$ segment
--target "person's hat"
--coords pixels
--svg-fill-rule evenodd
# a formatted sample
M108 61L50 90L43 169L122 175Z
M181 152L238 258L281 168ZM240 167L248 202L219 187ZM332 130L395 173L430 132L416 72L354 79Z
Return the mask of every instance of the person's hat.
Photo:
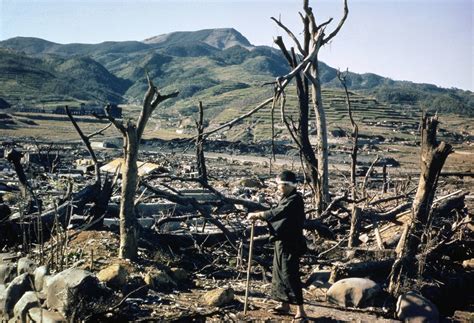
M296 180L296 176L294 172L287 170L283 170L279 175L276 180L277 182L277 184L284 184L292 186L296 186L297 181Z

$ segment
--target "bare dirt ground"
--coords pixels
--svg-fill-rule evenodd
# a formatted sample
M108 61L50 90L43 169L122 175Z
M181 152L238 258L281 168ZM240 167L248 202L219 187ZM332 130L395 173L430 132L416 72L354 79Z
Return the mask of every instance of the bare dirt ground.
M174 321L179 322L228 321L291 322L292 316L273 315L269 311L276 305L270 298L270 269L255 263L250 287L250 307L247 315L243 317L246 271L245 262L238 267L237 252L223 244L206 245L202 243L191 247L171 248L172 244L155 241L142 241L139 248L139 261L132 262L117 258L119 240L116 228L100 231L77 231L73 229L68 231L69 241L63 253L65 259L60 264L56 261L56 270L73 266L97 272L111 264L123 264L130 277L142 277L158 268L185 268L188 276L184 284L161 291L149 289L146 295L124 295L110 301L110 307L122 302L120 306L106 317L111 321ZM296 154L281 154L272 162L268 153L242 153L238 151L210 151L206 154L213 186L220 191L228 193L239 187L238 182L244 178L258 177L268 184L281 168L290 168L301 174L300 162ZM419 168L419 147L414 144L416 136L410 144L394 141L371 144L361 150L359 158L361 165L367 166L378 156L395 159L401 166L387 168L390 184L387 193L373 192L371 199L393 196L417 187ZM317 322L384 322L395 321L385 309L377 308L360 309L338 308L326 302L324 295L329 285L322 283L308 286L303 290L309 320ZM68 121L56 120L33 119L37 124L22 128L1 129L1 139L15 140L34 137L39 139L66 142L78 139ZM346 138L332 138L330 152L331 192L335 195L347 188L350 157L350 140ZM458 142L454 144L455 152L448 157L443 172L473 173L474 147L473 142ZM314 259L320 252L328 248L324 240L316 237L313 249L307 259L303 260L303 282L309 277L313 269L330 270L333 264L345 257L342 247L329 258ZM165 164L164 159L172 159L179 167L195 162L192 150L187 151L143 145L140 158L146 159L153 155L156 163ZM466 196L466 204L472 215L474 204L472 192L474 181L472 176L442 176L439 180L438 197L460 190L470 193ZM202 299L206 292L217 287L232 287L235 295L234 301L223 307L218 308L205 305ZM275 188L271 184L261 188L243 189L242 196L256 198L260 192L266 201L275 203ZM445 125L453 132L466 131L466 122L456 119ZM257 255L265 263L271 263L272 250L267 248ZM95 123L87 123L83 130L87 133L97 130L104 125ZM100 150L105 155L120 155L120 148ZM108 129L104 138L116 138L115 129ZM246 227L245 214L240 214L240 225ZM369 244L361 247L370 250ZM376 172L380 175L381 169L377 167ZM449 136L442 139L449 142ZM187 227L189 231L198 229ZM363 175L357 179L363 181ZM335 242L328 245L333 247Z

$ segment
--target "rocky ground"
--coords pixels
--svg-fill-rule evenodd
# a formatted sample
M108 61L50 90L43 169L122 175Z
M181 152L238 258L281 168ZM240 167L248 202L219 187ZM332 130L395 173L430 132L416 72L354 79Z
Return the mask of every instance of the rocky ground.
M139 192L140 202L137 208L143 225L137 262L117 258L119 241L116 217L120 192L115 188L102 227L93 229L80 217L74 217L65 228L54 225L50 239L42 243L35 242L10 244L4 238L8 232L2 231L0 250L0 320L19 319L41 321L38 317L52 315L51 321L78 319L94 322L99 321L292 321L293 315L276 315L269 312L276 304L269 298L270 291L272 248L263 225L259 225L250 284L249 311L243 315L245 293L249 226L245 219L247 208L212 204L214 196L195 183L175 180L170 177L192 178L195 174L192 146L183 152L188 143L151 141L144 145L139 159L159 164L159 172L144 175L143 179L154 187L170 187L209 205L214 215L241 237L234 249L216 228L177 205L171 205L142 187ZM302 278L307 312L310 320L320 322L343 322L352 321L385 322L411 317L413 308L417 314L429 319L439 314L446 321L472 321L472 298L443 307L439 297L432 297L432 302L419 295L406 294L397 314L395 300L386 295L387 274L382 270L382 278L366 273L362 275L334 277L335 268L349 264L393 259L395 245L389 240L400 233L401 223L384 222L380 230L387 250L378 249L369 221L361 235L358 250L348 250L345 238L348 231L349 204L343 203L322 220L330 234L321 230L305 232L310 251L302 259ZM230 145L220 142L208 146L208 163L211 185L223 195L270 205L276 202L274 176L281 168L291 168L301 173L299 161L293 148L285 145L278 146L276 162L269 158L269 143L258 145ZM419 147L368 141L361 153L360 184L376 154L400 165L389 168L389 184L387 193L380 191L381 164L370 178L367 189L370 202L407 193L405 199L395 199L371 208L381 213L402 204L417 185L416 171ZM66 193L69 184L76 193L94 178L91 169L69 166L88 154L79 146L67 148L56 173L49 173L34 165L26 166L31 183L45 205L51 206ZM452 240L451 249L465 251L464 255L447 254L436 266L447 266L452 278L461 273L472 275L473 226L471 218ZM462 208L453 212L449 221L438 225L452 225L472 216L472 176L440 178L437 199L459 191L466 193ZM331 158L331 191L334 197L340 196L348 184L349 144L333 138ZM4 160L2 177L4 205L9 207L11 215L0 219L0 228L22 211L17 191L5 191L15 187L15 174ZM464 172L472 171L472 148L468 145L449 158L445 169ZM109 148L98 151L99 158L105 163L120 155L120 149ZM163 223L159 222L170 216L189 216L185 221ZM466 278L464 286L459 286L458 293L472 285L472 278ZM308 212L312 200L307 196ZM459 242L470 245L460 248Z

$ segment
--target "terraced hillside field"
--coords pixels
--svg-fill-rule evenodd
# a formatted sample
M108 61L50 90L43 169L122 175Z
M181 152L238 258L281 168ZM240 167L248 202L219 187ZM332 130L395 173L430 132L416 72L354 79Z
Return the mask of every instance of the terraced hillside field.
M351 92L350 97L354 120L358 123L361 134L386 135L387 129L383 128L395 127L402 130L412 131L416 128L421 112L401 105L391 105L378 102L375 98L361 94ZM218 111L220 102L225 101L230 108L224 109L211 120L211 127L227 122L253 109L260 102L271 96L271 91L260 90L257 94L245 94L246 89L242 90L229 92L212 102L204 102L205 109L209 109L213 112ZM349 130L350 124L344 91L337 89L324 89L322 93L329 131L340 129ZM257 112L251 117L240 125L229 131L229 137L239 138L239 132L244 133L250 127L255 140L271 139L271 104ZM286 104L285 108L286 114L294 120L297 120L297 99L294 91L290 90L286 96ZM283 123L281 121L281 110L278 104L274 111L274 116L276 133L286 137ZM314 112L311 108L310 115L310 124L314 124ZM212 118L214 114L208 112L208 116ZM228 102L233 100L233 105ZM254 103L249 105L252 99Z

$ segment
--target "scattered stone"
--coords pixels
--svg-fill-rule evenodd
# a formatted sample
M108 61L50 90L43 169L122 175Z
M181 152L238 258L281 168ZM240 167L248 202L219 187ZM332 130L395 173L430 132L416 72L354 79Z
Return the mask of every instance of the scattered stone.
M255 178L247 178L239 181L239 185L242 186L252 188L261 188L263 187L262 183L259 179Z
M79 314L91 302L106 294L105 289L101 287L97 278L90 272L75 268L71 268L61 272L54 276L48 284L47 293L47 304L50 309L57 310L67 318L74 311Z
M474 268L474 258L470 258L472 259L465 260L463 261L462 266L465 268Z
M472 312L460 311L458 310L454 312L453 319L456 322L474 322L474 313Z
M18 301L15 305L13 310L15 318L20 320L24 323L26 321L26 317L29 310L30 309L34 307L38 307L42 304L40 304L40 300L36 293L32 291L29 291L23 294L23 295Z
M160 270L156 270L158 271L147 273L145 276L144 280L147 285L151 288L157 290L159 290L168 289L172 287L177 286L176 282L164 271Z
M218 288L208 292L203 295L203 300L206 305L211 306L221 307L222 306L228 304L234 300L234 290L231 288Z
M35 308L31 308L28 312L28 319L32 322L53 323L58 323L67 322L66 320L60 313L56 312L49 311L38 307L33 307Z
M128 273L124 266L120 264L114 264L110 266L103 269L97 274L97 278L102 282L106 283L107 286L113 288L120 288L126 284L127 278Z
M372 280L365 278L347 278L338 281L330 287L326 294L328 302L345 307L354 307L358 308L365 307L372 305L376 298L381 292L380 286Z
M49 270L47 266L41 266L37 268L36 268L34 272L34 286L36 291L42 291L43 289L44 281L44 277L49 274Z
M396 311L398 318L404 321L413 322L427 322L434 323L439 322L439 313L437 308L432 302L421 295L413 291L410 291L398 297Z
M26 273L33 274L36 268L36 264L30 259L27 257L23 257L18 260L17 269L17 275L22 275L20 274Z
M0 263L0 284L5 284L11 282L16 276L16 267L14 264L6 263Z
M0 311L7 314L11 316L13 314L13 310L15 305L25 292L32 290L32 285L30 281L31 279L29 273L24 273L14 279L8 286L5 291L5 295L4 302L0 302L1 308L0 306Z

